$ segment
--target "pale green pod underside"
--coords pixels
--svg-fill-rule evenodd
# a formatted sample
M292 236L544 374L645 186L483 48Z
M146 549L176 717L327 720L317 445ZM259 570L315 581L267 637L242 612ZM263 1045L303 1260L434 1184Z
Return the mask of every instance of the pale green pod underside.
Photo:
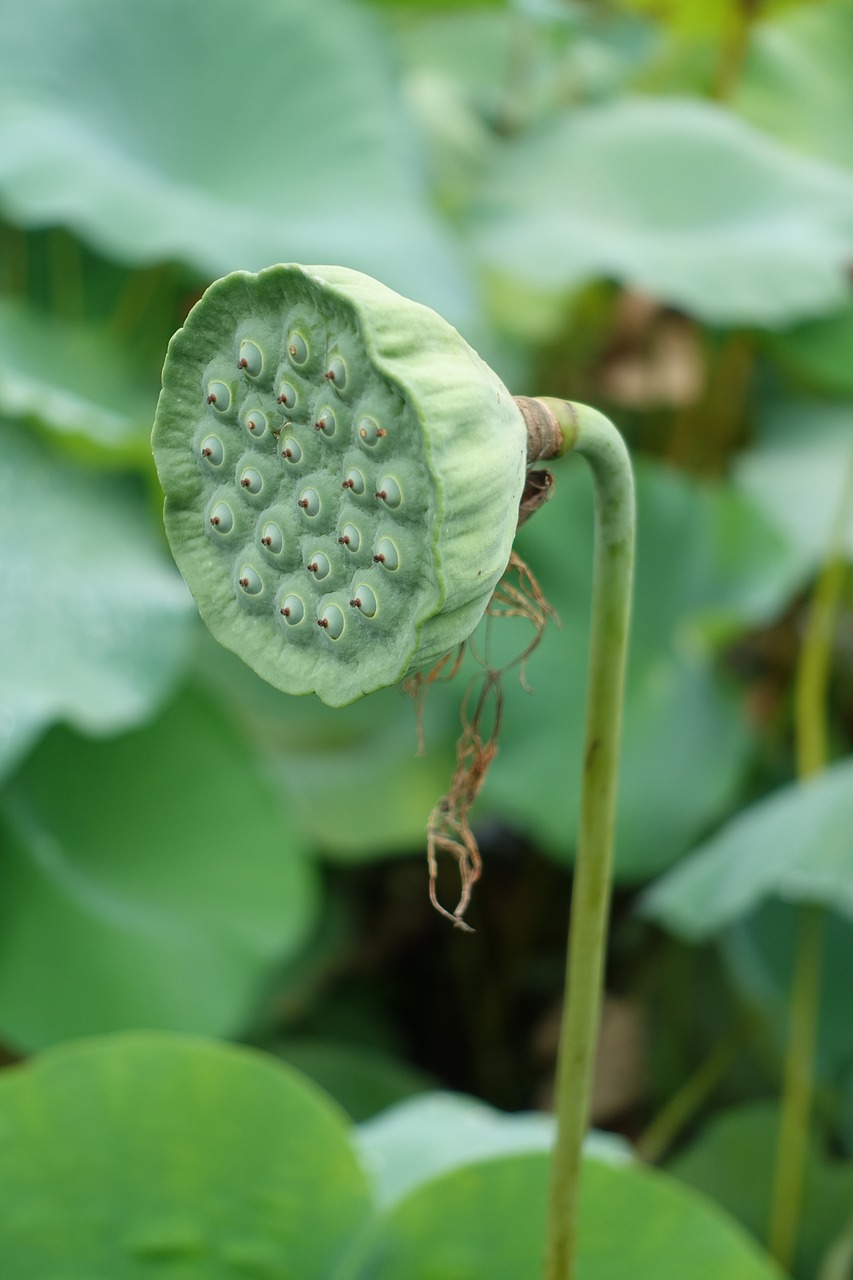
M256 274L237 272L212 284L170 343L152 439L165 499L165 523L172 551L211 632L270 683L291 694L313 693L337 707L404 677L455 648L475 628L510 557L526 465L526 432L522 417L506 388L453 328L432 311L347 268L278 265ZM359 607L358 584L370 588L370 610Z

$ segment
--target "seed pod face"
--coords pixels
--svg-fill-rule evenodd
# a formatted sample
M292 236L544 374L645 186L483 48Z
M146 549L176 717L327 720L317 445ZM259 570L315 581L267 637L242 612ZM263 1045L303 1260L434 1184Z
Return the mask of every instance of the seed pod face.
M349 268L282 265L254 274L238 272L212 284L170 343L153 433L154 455L165 494L165 524L174 555L211 632L274 686L291 693L314 692L334 707L399 680L456 647L475 628L509 559L525 473L527 431L509 392L452 327L431 311Z

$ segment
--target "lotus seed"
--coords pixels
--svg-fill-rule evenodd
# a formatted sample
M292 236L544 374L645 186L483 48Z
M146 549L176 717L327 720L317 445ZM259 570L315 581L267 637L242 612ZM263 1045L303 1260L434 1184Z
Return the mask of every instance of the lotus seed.
M252 494L255 495L259 493L263 486L263 479L260 473L254 468L248 467L243 472L240 479L240 486Z
M370 587L363 583L357 585L355 589L355 596L349 602L352 607L359 609L364 616L371 618L375 616L378 606L377 600L374 592Z
M230 532L233 527L233 514L229 506L223 502L218 502L214 507L209 518L211 526L218 532L223 534Z
M314 517L320 512L320 497L316 490L312 488L307 488L302 491L298 500L298 504L308 517Z
M327 408L323 412L314 424L315 429L322 432L328 439L334 436L336 428L336 420L333 412Z
M298 396L296 390L291 384L285 382L280 385L277 402L289 410L293 410L296 404Z
M219 467L222 463L224 458L224 448L221 440L215 436L207 436L203 441L201 447L201 455L213 466Z
M239 584L243 591L248 595L257 595L262 591L263 585L262 579L255 569L250 566L243 566L240 572Z
M278 525L273 522L268 522L263 527L260 540L262 545L268 550L275 554L281 553L284 543L282 531Z
M298 463L302 457L302 449L299 443L292 437L287 437L284 442L284 447L281 452L281 455L284 459L292 464Z
M253 342L247 339L241 342L239 352L238 366L251 377L255 378L260 374L263 363L263 357L260 348Z
M267 428L267 420L264 414L258 410L254 410L247 416L245 425L248 431L256 438L260 438L265 432Z
M375 446L379 440L387 435L386 430L378 425L375 420L369 417L362 417L358 423L357 430L360 440L369 447Z
M295 365L300 366L304 365L307 361L309 356L309 349L305 338L299 333L295 331L290 335L288 342L288 350L291 360Z
M317 620L319 625L324 628L330 639L337 640L343 632L345 623L344 615L340 608L332 603L325 607Z
M321 552L315 552L306 567L311 572L315 575L318 580L321 580L328 576L331 566L327 556Z
M390 538L384 537L379 539L373 558L374 561L382 564L385 569L391 571L396 570L399 566L399 557L396 545L392 542Z
M297 595L293 594L288 594L285 598L280 609L280 613L285 619L289 625L295 625L302 621L305 612L303 600Z
M402 495L399 484L393 477L385 476L380 479L378 483L378 489L375 493L375 497L383 502L388 508L395 509L400 506L402 499Z
M215 380L208 383L207 394L207 403L213 406L217 412L224 413L229 409L231 401L231 394L230 389L223 381Z
M334 357L330 362L328 371L324 375L325 380L332 382L337 390L341 391L345 388L347 381L347 370L344 361L339 357Z
M343 526L340 537L338 539L339 544L344 545L352 552L358 551L361 541L361 537L358 529L352 523L348 523Z
M359 470L353 468L347 471L345 480L342 483L342 487L350 489L354 494L359 495L363 494L365 490L365 483L363 475Z

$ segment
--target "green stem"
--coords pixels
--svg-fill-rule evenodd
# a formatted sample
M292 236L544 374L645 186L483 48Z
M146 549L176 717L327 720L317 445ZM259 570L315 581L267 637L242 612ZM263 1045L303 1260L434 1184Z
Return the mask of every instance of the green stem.
M132 338L139 330L143 318L148 318L145 314L156 298L167 277L168 271L163 265L150 268L135 270L129 275L117 301L110 323L114 332L124 339Z
M824 908L816 904L806 904L800 907L793 983L790 1000L788 1037L784 1070L780 1124L768 1242L769 1251L786 1272L790 1271L795 1249L802 1205L803 1179L807 1152L814 1077L813 1066L818 1024L823 935Z
M686 1126L703 1106L726 1075L739 1052L742 1036L741 1029L737 1026L719 1042L696 1070L658 1113L635 1143L635 1151L638 1157L648 1163L655 1163L666 1153Z
M802 1207L803 1180L814 1086L814 1063L819 1017L824 921L824 908L818 904L808 904L801 907L789 1015L789 1026L783 1077L779 1135L768 1238L769 1250L783 1268L789 1270L793 1259ZM853 459L851 455L831 534L829 552L817 580L802 645L795 686L795 711L797 772L801 783L820 772L828 762L826 707L833 638L845 574L844 537L853 504Z
M567 962L566 997L559 1041L556 1086L557 1136L552 1160L551 1191L544 1280L570 1280L574 1274L582 1145L588 1124L593 1065L599 1025L610 893L617 771L634 556L634 495L629 457L621 436L604 416L585 406L542 398L562 428L563 452L579 452L590 466L594 480L596 523L591 635L580 824L572 895Z
M732 98L737 88L747 57L752 29L760 14L763 0L736 0L724 29L712 92L714 99L725 102Z
M55 314L69 320L80 320L84 314L84 267L80 244L68 230L57 226L49 232L49 244L51 264L51 274L52 308Z

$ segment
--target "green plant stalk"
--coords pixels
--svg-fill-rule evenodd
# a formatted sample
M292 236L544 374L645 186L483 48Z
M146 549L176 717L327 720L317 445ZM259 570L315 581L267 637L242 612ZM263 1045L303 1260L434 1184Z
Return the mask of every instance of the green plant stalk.
M802 1208L803 1179L807 1150L814 1081L813 1067L817 1034L821 984L824 908L816 904L807 904L800 907L793 979L790 1001L788 1034L783 1079L780 1122L768 1239L768 1250L786 1272L791 1271Z
M564 452L580 453L592 469L595 493L595 549L589 670L580 823L572 896L567 962L566 996L559 1041L555 1102L557 1134L552 1163L551 1186L544 1280L570 1280L574 1274L582 1148L589 1117L591 1086L600 1015L611 880L617 773L634 561L635 508L630 460L621 436L605 416L583 405L547 400L563 432Z
M726 1075L739 1052L742 1038L741 1028L737 1026L718 1043L697 1069L659 1112L634 1144L636 1154L646 1163L656 1163L669 1149L686 1126L703 1106Z
M780 1124L768 1237L769 1251L785 1270L789 1270L793 1259L802 1207L803 1180L814 1086L814 1061L819 1019L824 923L824 908L814 903L801 907L789 1015L789 1028L783 1077ZM853 460L851 456L831 535L829 553L817 581L807 621L795 682L795 713L797 772L801 783L823 770L828 760L826 705L832 645L846 568L842 547L853 504Z

